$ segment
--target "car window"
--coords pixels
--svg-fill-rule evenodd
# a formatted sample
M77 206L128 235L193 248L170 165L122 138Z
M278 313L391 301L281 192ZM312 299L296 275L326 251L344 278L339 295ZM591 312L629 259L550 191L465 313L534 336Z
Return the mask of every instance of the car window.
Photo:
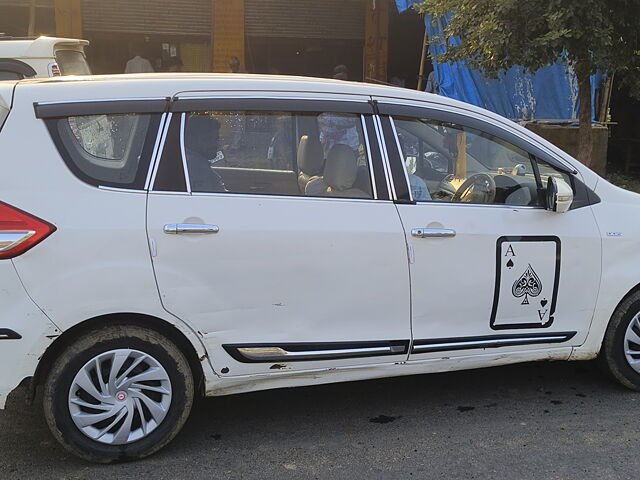
M100 115L72 116L54 120L57 124L57 131L64 148L63 157L73 170L78 170L95 185L132 186L139 177L139 167L150 123L151 114L111 114Z
M569 174L560 171L548 163L543 161L539 159L536 159L537 164L539 171L541 179L541 185L546 188L549 176L551 176L562 179L570 185L573 185L572 178Z
M490 204L505 204L519 206L540 206L536 177L530 155L522 149L488 133L462 125L432 120L397 117L394 121L401 151L414 200Z
M24 76L23 75L16 72L10 71L0 71L0 81L5 80L20 80L24 78Z
M60 69L61 75L90 75L91 72L86 60L85 56L82 52L74 50L56 50L55 55L56 61Z
M242 111L210 111L184 113L182 143L191 190L196 193L231 193L355 198L373 198L368 160L360 115L328 112Z

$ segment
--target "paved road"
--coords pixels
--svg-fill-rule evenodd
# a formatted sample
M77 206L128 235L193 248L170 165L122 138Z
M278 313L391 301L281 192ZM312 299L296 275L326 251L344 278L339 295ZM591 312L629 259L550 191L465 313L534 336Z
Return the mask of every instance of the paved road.
M10 398L8 411L0 411L0 479L46 478L89 479L149 478L158 479L285 479L306 478L329 479L443 479L529 478L552 479L638 479L640 475L640 395L626 390L602 377L592 364L553 363L520 365L490 369L264 392L206 400L197 405L185 428L169 446L149 459L135 463L105 466L88 464L67 454L51 437L37 407L25 410L19 398Z

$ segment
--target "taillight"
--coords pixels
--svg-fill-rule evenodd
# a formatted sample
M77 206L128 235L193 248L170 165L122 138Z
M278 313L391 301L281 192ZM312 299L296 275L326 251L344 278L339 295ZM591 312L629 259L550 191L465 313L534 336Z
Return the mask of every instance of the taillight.
M9 259L20 255L42 241L56 230L55 226L28 213L0 201L0 259Z
M61 72L59 67L57 63L52 63L48 65L48 72L50 77L61 76Z

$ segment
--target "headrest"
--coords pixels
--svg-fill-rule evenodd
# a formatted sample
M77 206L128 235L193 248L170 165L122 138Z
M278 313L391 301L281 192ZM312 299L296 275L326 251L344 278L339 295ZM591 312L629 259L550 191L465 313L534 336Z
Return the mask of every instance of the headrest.
M526 185L522 185L510 175L506 174L502 175L495 175L494 180L496 187L496 195L494 203L515 205L518 206L524 206L529 205L532 199L530 190Z
M357 159L356 154L353 149L346 145L342 144L335 144L328 153L324 173L324 182L334 190L343 190L351 188L356 179L357 173Z
M312 136L304 135L300 139L297 154L297 160L299 171L308 174L309 176L320 175L322 171L324 160L324 155L322 146L318 138Z

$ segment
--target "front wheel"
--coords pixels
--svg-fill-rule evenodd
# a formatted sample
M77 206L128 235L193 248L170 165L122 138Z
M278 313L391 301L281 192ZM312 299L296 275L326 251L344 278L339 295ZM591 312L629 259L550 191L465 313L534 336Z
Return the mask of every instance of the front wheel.
M636 391L640 391L640 292L636 292L624 300L617 308L606 331L599 357L600 364L609 375L625 386Z
M188 417L194 399L194 381L187 359L174 343L154 330L132 325L114 325L87 333L70 344L55 361L45 382L43 401L45 418L54 436L67 450L87 460L103 463L131 460L148 456L166 445L179 431Z

